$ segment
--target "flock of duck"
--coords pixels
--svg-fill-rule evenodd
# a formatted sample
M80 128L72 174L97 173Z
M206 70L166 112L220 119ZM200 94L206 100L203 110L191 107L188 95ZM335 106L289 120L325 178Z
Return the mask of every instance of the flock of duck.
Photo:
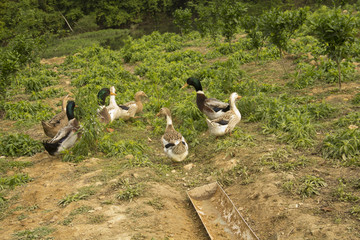
M196 102L199 109L206 117L209 133L217 137L230 134L241 119L241 115L235 104L236 100L242 97L235 92L230 95L229 104L214 98L207 98L204 93L199 79L190 76L182 89L190 85L194 87L196 91ZM80 122L74 117L75 102L69 99L69 94L63 98L62 111L47 121L42 121L43 130L46 135L52 139L42 142L46 150L50 155L56 155L64 150L72 147L80 136ZM142 91L135 93L135 100L124 104L118 105L115 98L116 95L114 86L108 88L104 88L99 91L97 95L99 103L99 107L97 113L99 121L106 124L118 119L127 120L133 118L137 118L136 114L141 113L143 109L142 98L148 96ZM188 145L184 137L174 128L170 110L164 106L156 116L166 118L166 126L165 131L161 138L164 151L168 157L177 162L183 161L188 154ZM109 105L105 107L105 100L110 95Z

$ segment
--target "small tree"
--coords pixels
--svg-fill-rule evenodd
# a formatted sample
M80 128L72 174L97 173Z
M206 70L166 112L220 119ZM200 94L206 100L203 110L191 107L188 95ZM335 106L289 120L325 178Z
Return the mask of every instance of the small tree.
M197 4L192 4L192 6L196 9L198 16L195 20L196 24L196 25L202 36L209 34L210 36L213 40L215 42L220 31L219 18L218 10L220 5L220 1L212 1L205 5L201 3Z
M354 17L338 8L332 10L324 12L310 21L312 28L312 34L321 42L325 49L325 52L330 59L336 62L338 70L338 77L339 89L341 89L341 61L349 55L349 52L354 41L357 33L357 29L358 23Z
M259 28L263 35L269 38L270 42L274 44L279 50L280 56L282 59L283 51L288 50L288 42L294 34L297 29L299 29L306 19L307 13L307 9L302 9L291 11L287 11L283 12L278 9L273 9L263 14L260 20L259 24Z
M235 34L238 30L238 28L240 24L241 17L246 13L247 9L244 4L235 0L224 0L221 5L221 6L219 10L220 14L221 28L222 35L224 36L226 40L229 44L231 47L231 42Z
M250 39L251 39L251 46L257 50L257 54L256 59L258 62L258 58L260 49L264 44L265 38L266 38L260 30L259 32L259 18L254 16L246 16L243 20L242 22L242 26Z
M178 26L176 27L179 27L181 35L185 34L190 32L192 23L192 14L190 9L186 8L184 9L178 9L173 13L174 19L174 24Z

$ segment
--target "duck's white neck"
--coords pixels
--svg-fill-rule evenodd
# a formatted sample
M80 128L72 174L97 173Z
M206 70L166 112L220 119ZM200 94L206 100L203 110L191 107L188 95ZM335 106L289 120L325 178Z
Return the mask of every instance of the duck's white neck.
M170 125L172 125L172 120L170 116L168 115L166 115L166 119L168 127Z
M237 116L241 117L241 114L239 110L237 109L236 105L235 101L236 103L236 99L235 98L231 98L230 101L230 109L232 109Z
M115 96L116 95L110 95L110 104L112 105L116 105Z

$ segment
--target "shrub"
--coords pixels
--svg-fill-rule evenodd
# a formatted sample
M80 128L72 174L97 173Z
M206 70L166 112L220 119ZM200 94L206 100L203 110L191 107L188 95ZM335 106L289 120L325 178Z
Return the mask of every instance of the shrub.
M322 154L324 158L340 159L344 160L348 160L352 158L360 157L360 131L358 128L354 129L345 128L333 133L326 136L323 142L322 150Z
M23 134L13 134L9 135L0 135L0 151L3 155L12 157L25 156L31 156L39 152L43 151L43 148L40 142L32 139L27 135Z

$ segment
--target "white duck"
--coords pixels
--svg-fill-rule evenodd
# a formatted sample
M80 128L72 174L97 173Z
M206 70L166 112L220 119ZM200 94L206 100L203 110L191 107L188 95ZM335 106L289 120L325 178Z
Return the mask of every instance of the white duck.
M110 115L111 119L111 121L121 118L122 119L127 120L135 116L136 110L137 109L136 104L134 105L127 106L121 105L117 105L115 98L116 95L114 86L110 87L110 102L108 106L106 107Z
M162 144L164 148L164 151L168 157L177 162L180 162L184 160L188 154L188 145L185 140L185 139L180 133L175 130L172 123L171 114L169 109L164 107L160 111L156 116L165 116L167 123L166 127L165 132L161 138Z
M212 120L206 119L210 134L211 134L217 137L222 136L228 133L231 135L231 132L240 121L241 120L241 116L240 112L237 108L235 102L238 99L242 97L235 92L230 95L230 101L229 99L230 106L230 110L220 117Z

